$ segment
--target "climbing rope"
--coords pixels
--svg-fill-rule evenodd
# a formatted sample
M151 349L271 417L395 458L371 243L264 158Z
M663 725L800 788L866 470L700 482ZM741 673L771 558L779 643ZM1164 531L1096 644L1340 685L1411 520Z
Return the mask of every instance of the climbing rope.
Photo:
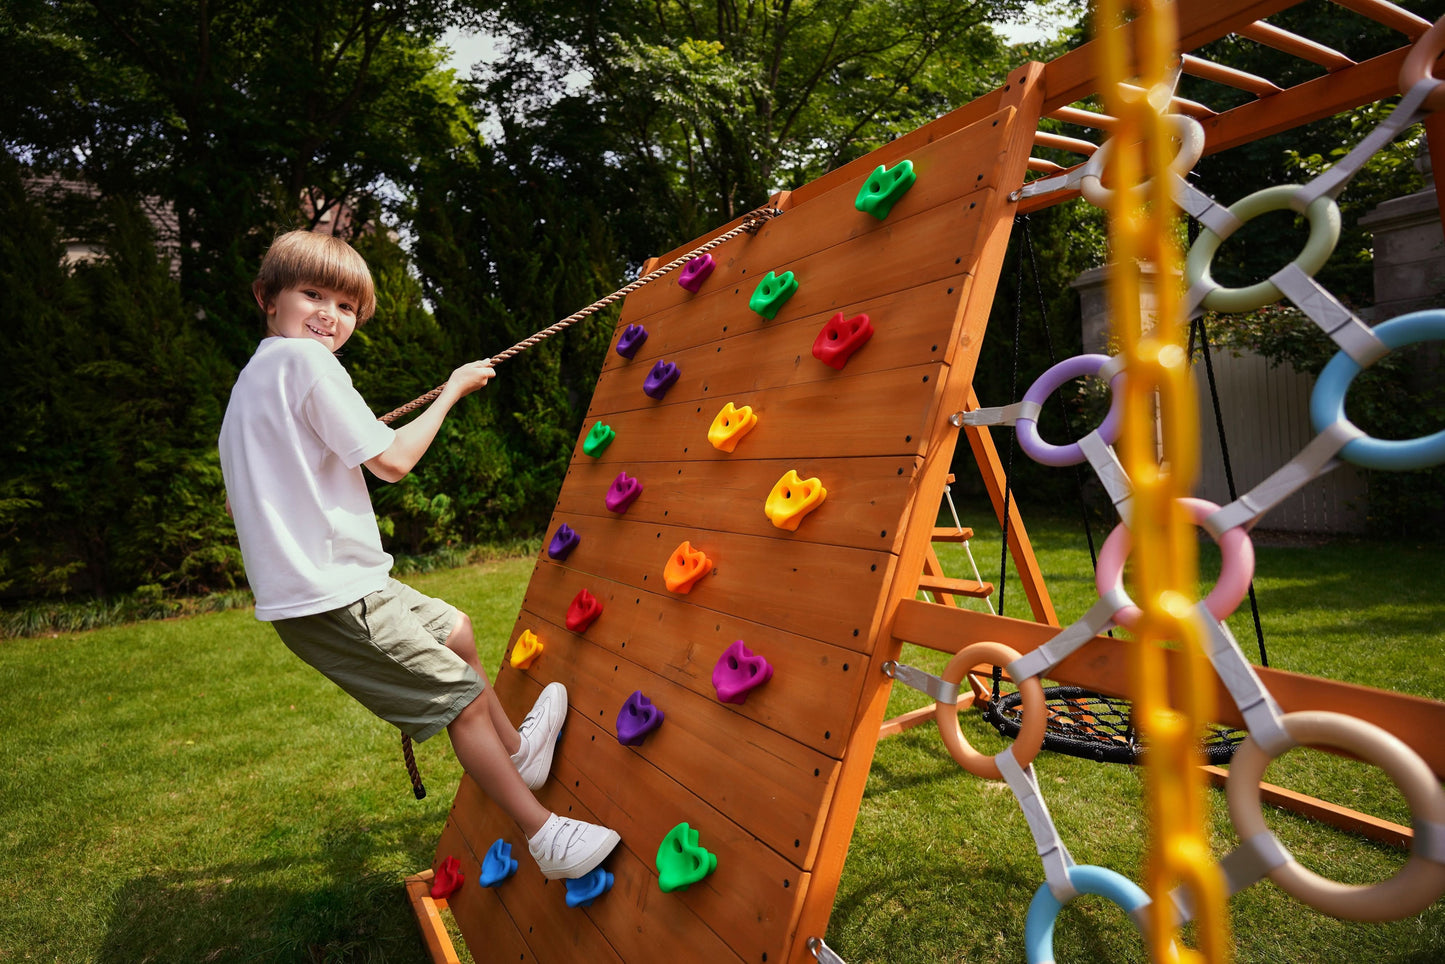
M635 291L681 266L744 233L754 233L765 223L784 212L774 207L762 207L747 214L735 227L544 329L540 330L490 359L490 364L494 366L513 357L618 301ZM403 732L401 737L402 753L416 799L422 799L427 795L415 760L411 737ZM380 417L379 421L388 424L434 401L445 388L444 384Z
M749 213L738 225L721 235L542 330L490 358L490 364L494 366L515 356L579 321L590 316L697 257L744 233L753 233L765 222L781 214L781 209L763 207ZM387 424L428 404L439 396L445 387L444 383L429 392L381 417L380 421Z

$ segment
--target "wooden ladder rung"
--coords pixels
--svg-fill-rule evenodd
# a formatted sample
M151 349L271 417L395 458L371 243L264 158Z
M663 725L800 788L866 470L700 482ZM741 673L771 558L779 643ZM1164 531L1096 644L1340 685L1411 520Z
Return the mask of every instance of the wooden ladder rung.
M946 527L935 527L932 531L931 542L960 543L971 540L973 536L973 529L966 527L961 529Z
M976 598L990 597L994 591L993 583L924 574L918 582L918 588L926 592L966 596Z

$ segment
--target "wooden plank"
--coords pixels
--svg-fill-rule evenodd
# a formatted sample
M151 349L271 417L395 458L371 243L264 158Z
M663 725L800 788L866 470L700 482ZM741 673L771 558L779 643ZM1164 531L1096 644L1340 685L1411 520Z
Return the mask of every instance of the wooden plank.
M566 567L588 575L601 576L659 595L667 593L662 574L669 557L684 540L705 553L715 568L686 594L686 602L720 614L733 612L744 605L749 618L768 627L799 633L857 652L866 651L876 624L878 600L892 573L896 558L886 553L802 543L784 550L777 540L673 527L621 522L607 527L607 539L590 538L584 526L580 542L566 560ZM559 565L542 551L542 565Z
M968 527L957 529L950 527L935 527L931 538L934 543L963 543L971 540L974 534L972 529Z
M730 461L740 458L791 460L818 458L914 457L925 453L924 439L940 382L938 365L926 365L854 376L843 371L842 377L700 401L673 401L671 396L649 409L611 413L599 418L617 433L599 462L625 465L639 462ZM752 407L759 421L733 453L718 451L706 440L709 427L725 400ZM582 443L594 420L590 418L583 426L574 449L574 463L583 458Z
M925 574L919 581L919 590L978 598L985 598L992 595L995 587L990 583L967 579Z
M670 280L646 285L629 295L624 304L621 323L647 323L648 318L663 309L680 305L697 306L724 293L738 293L744 310L754 288L768 271L796 270L801 287L783 310L787 313L804 293L803 286L818 284L818 255L849 242L869 250L890 233L907 228L917 215L944 210L978 211L985 205L975 194L998 185L997 173L1004 132L1010 128L1011 112L1005 109L932 144L923 145L909 157L918 179L882 222L853 206L860 185L871 169L807 201L794 191L787 212L766 222L754 235L742 235L712 250L716 266L695 295ZM909 262L901 260L892 262L894 269ZM931 253L920 249L916 253L921 256ZM821 261L832 261L831 253Z
M975 273L961 312L957 336L960 346L941 382L938 401L931 411L926 432L925 464L906 515L899 522L907 535L878 617L879 637L870 654L865 689L859 701L834 800L826 820L810 892L800 917L797 940L786 951L787 964L808 964L807 937L823 934L844 864L879 733L887 708L890 682L881 670L882 663L896 655L900 648L891 631L900 604L916 595L916 580L929 547L958 432L947 422L950 414L963 408L969 394L1001 267L1006 254L1014 207L1006 193L997 193L980 215L984 240L973 268ZM1000 160L1000 181L1010 184L1020 184L1043 100L1042 66L1028 65L1011 73L1004 96L1008 105L1017 107Z
M748 619L746 614L715 613L692 606L671 594L640 593L625 585L558 566L539 566L522 602L522 609L552 624L561 623L567 607L580 589L586 588L604 604L603 612L585 633L586 640L616 656L648 667L653 673L708 699L717 698L711 680L713 668L725 650L740 638L774 667L773 679L751 692L744 704L721 704L732 714L745 717L830 756L839 757L860 680L859 654L795 633L783 632ZM561 630L554 638L561 646L579 635Z
M445 899L439 902L430 896L430 888L433 877L432 871L428 871L408 877L404 882L409 901L417 918L428 955L435 964L461 964L439 912L446 904Z
M514 680L504 689L499 680L522 672L540 683L555 680L565 684L572 712L595 725L615 743L615 719L628 696L639 690L666 714L663 724L630 752L680 785L667 789L705 802L779 853L804 863L815 848L818 819L831 796L838 761L733 712L718 702L693 692L584 640L562 642L552 628L543 624L530 626L541 638L554 640L528 671L518 671L505 664L498 674L498 697L524 715L532 701L518 702L514 690L528 688ZM563 749L575 755L581 735L563 736Z
M522 864L531 860L521 832L515 825L484 840L469 840L456 821L454 804L453 815L449 818L438 844L436 865L446 856L455 856L462 867L463 885L448 899L447 904L468 947L476 953L486 948L489 959L522 962L535 959L526 941L500 901L497 889L478 885L480 862L497 836L508 838L513 847L513 856Z
M1257 666L1255 671L1284 712L1309 709L1330 710L1354 716L1382 727L1414 748L1437 775L1445 775L1445 744L1433 739L1434 733L1445 732L1445 703L1427 699ZM1023 653L1037 648L1058 633L1055 628L1021 620L918 602L902 605L894 631L898 639L946 652L955 652L971 642L988 639L1005 643ZM1047 677L1062 684L1077 685L1109 696L1129 697L1129 651L1134 642L1097 635L1088 645L1060 663ZM1243 720L1222 683L1216 683L1216 722L1242 728ZM1171 667L1169 678L1178 684L1177 651L1164 653ZM1178 706L1183 696L1171 693L1170 702Z
M1260 783L1260 798L1264 803L1286 809L1322 823L1389 845L1408 849L1413 839L1413 832L1411 828L1268 783ZM1228 780L1228 771L1220 767L1209 765L1202 767L1215 787L1224 788Z
M677 366L680 377L668 392L666 401L707 400L715 413L733 394L843 378L902 367L946 363L956 346L951 337L969 280L966 275L952 274L938 280L873 297L860 297L853 282L838 283L819 295L820 311L768 323L746 309L746 292L702 301L695 309L666 309L649 328L649 337L631 361L611 353L589 404L588 422L616 412L659 407L657 402L642 390L653 364L662 360ZM813 357L812 346L823 326L840 310L848 317L867 314L875 333L840 372ZM938 270L958 271L954 254Z
M721 531L799 543L804 542L894 552L901 536L894 527L908 495L908 487L921 465L920 458L894 457L865 459L725 460L668 463L646 462L624 464L587 458L573 462L556 506L557 519L588 519L587 528L606 539L612 527L627 524L667 524L702 531ZM806 516L795 531L779 529L765 516L764 507L771 490L790 469L804 479L818 478L828 492L823 502ZM644 489L624 515L607 511L605 496L620 471L642 482Z
M492 891L524 936L537 964L703 959L737 963L742 960L682 902L662 899L651 865L652 853L640 857L625 838L603 865L614 877L613 887L588 908L567 908L563 880L545 881L524 845L520 856L514 843L513 856L519 859L519 870ZM485 850L499 836L511 841L522 837L518 829L470 779L463 779L451 817L475 849ZM593 823L598 817L555 779L537 793L540 801L552 811ZM467 944L475 950L488 946L485 934L478 942L469 935ZM617 926L619 916L626 924Z
M546 797L560 790L586 803L587 819L602 823L619 832L628 851L644 864L648 871L634 882L631 903L644 912L662 902L678 902L742 956L755 962L784 944L795 917L791 908L806 890L807 876L796 863L806 847L800 840L787 856L771 850L754 833L707 804L691 790L654 766L646 751L680 721L670 710L666 722L640 748L622 747L606 726L599 726L575 712L570 715L551 783L539 795ZM718 870L686 890L664 895L656 884L655 854L667 832L684 820L699 833L699 843L718 857ZM503 704L510 714L526 712L541 686L531 679L510 688ZM656 948L652 954L629 956L629 960L712 960L698 952L666 955ZM598 925L615 945L614 931L630 927L627 915L617 915L617 928L599 919ZM752 817L765 819L773 805L760 806L754 798ZM705 751L711 757L726 749L727 742L715 743ZM613 907L610 897L595 906L608 911L633 909Z

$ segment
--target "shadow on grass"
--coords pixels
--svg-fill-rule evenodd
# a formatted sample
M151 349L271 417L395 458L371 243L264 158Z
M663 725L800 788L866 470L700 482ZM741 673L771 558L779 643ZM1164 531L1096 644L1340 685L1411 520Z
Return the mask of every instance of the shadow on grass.
M371 821L371 832L356 831L334 836L329 847L306 857L287 855L251 862L239 861L189 869L156 869L124 884L113 895L109 927L95 959L108 964L155 962L238 964L242 962L364 962L368 964L427 961L400 874L368 869L369 858L375 855L373 840L417 837L417 850L426 852L425 838L436 829L417 820L394 821L389 828Z

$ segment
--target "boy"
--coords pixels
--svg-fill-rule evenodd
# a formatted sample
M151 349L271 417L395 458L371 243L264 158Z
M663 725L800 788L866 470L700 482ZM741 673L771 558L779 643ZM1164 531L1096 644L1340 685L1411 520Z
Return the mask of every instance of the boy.
M419 416L396 431L376 420L334 355L375 310L374 286L364 259L344 241L329 235L294 230L273 241L251 290L265 317L265 335L233 388L219 438L223 477L259 619L271 622L286 645L371 710L421 742L446 727L462 767L524 830L533 856L547 879L582 876L599 865L620 840L613 830L551 814L532 794L548 778L558 733L566 715L566 690L559 682L548 685L518 730L512 728L477 659L472 625L466 615L389 577L392 558L382 549L361 466L389 483L405 477L429 447L451 407L495 376L488 360L456 368L438 398Z

